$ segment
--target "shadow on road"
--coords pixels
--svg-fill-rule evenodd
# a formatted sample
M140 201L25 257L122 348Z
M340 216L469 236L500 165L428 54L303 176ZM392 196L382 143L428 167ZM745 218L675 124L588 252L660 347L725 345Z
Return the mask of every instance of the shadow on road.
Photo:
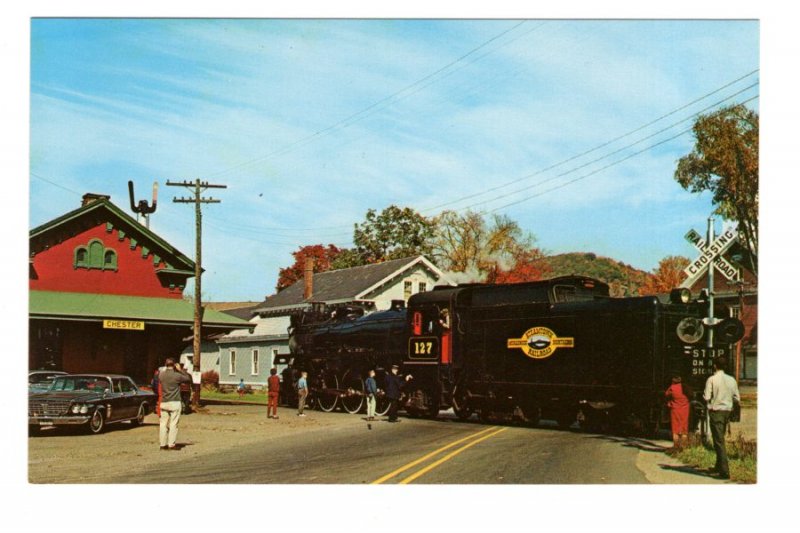
M621 443L625 447L632 447L643 451L661 453L668 449L668 447L653 442L643 438L608 435L592 435L587 438L607 440L613 442Z
M665 464L662 463L658 465L661 469L666 470L680 472L682 473L715 479L719 479L719 477L711 472L707 470L685 465L681 465Z

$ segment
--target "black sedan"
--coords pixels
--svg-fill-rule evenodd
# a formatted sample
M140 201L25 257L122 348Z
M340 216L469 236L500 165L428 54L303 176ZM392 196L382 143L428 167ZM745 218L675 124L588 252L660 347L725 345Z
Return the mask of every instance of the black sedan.
M88 374L71 374L56 377L47 392L29 394L29 428L34 431L42 427L64 425L86 425L91 433L100 433L105 429L106 424L129 421L134 425L142 424L145 416L155 408L157 397L151 391L140 390L128 376L120 375Z

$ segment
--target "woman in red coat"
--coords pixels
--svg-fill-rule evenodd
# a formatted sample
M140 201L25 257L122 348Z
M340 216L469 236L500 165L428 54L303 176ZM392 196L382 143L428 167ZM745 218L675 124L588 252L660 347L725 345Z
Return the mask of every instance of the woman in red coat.
M671 427L673 438L673 448L668 451L677 452L688 445L688 425L690 405L690 393L685 385L683 384L680 376L673 376L672 383L665 393L667 400L667 404L670 409L671 415Z

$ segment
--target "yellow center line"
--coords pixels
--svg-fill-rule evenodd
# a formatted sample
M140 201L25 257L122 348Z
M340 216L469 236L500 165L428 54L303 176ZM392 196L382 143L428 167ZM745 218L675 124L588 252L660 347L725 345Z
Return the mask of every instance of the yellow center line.
M450 453L444 457L425 467L399 482L401 484L407 484L460 453L465 450L479 443L480 442L507 430L509 428L502 428L496 431L471 442L460 448Z
M380 484L415 466L432 457L463 442L476 437L482 434L497 429L495 427L488 428L460 439L436 450L416 460L411 462L388 474L372 482L371 484Z

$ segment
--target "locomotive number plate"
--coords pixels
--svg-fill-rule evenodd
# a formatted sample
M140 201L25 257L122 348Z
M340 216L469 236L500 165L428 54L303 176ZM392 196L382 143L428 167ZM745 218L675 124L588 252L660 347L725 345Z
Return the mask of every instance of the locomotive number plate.
M409 340L408 355L409 359L436 359L439 355L439 339L435 337L413 337Z

